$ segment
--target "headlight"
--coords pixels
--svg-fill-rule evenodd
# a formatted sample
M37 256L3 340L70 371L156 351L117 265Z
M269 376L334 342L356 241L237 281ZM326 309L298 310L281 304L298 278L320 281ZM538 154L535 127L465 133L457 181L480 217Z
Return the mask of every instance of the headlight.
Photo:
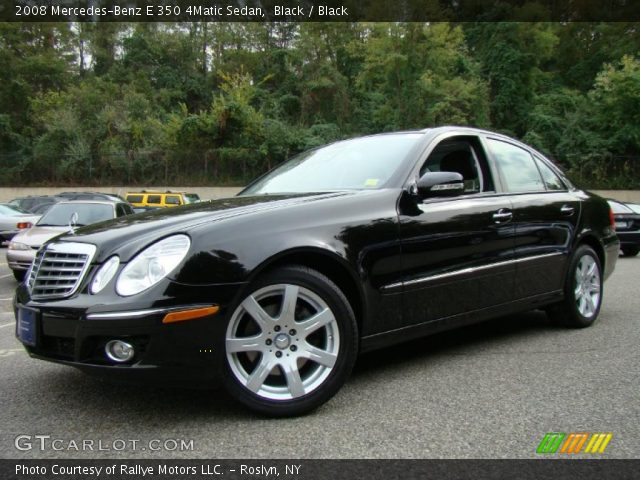
M167 276L185 258L190 246L190 240L188 236L179 234L164 239L150 246L137 255L134 259L129 262L119 275L116 285L116 292L122 296L131 296L146 290Z
M113 277L117 271L119 263L119 259L117 256L113 256L106 261L98 270L95 275L90 287L90 291L92 294L96 294L100 292L110 281Z
M25 244L11 241L9 244L8 249L11 250L29 250L32 248L31 247Z

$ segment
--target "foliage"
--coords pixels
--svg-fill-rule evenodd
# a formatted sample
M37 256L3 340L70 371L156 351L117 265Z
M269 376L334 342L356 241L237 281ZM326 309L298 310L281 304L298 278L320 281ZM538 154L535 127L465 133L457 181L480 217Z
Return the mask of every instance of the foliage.
M638 187L640 134L640 31L634 23L550 23L484 22L472 24L425 23L124 23L98 23L94 24L0 23L0 184L66 183L204 183L244 183L299 151L358 134L450 124L479 126L514 134L566 166L571 175L590 186ZM486 13L489 20L508 7L502 3Z

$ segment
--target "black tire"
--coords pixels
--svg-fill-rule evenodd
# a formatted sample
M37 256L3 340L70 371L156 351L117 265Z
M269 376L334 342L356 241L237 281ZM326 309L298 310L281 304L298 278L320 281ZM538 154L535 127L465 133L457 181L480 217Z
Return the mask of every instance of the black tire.
M632 257L638 255L639 251L640 253L640 248L637 246L625 246L627 247L622 247L621 250L624 256Z
M570 261L566 276L564 290L564 300L559 304L552 306L547 309L547 313L550 318L557 323L572 328L583 328L591 326L598 318L602 302L603 290L603 284L602 267L599 258L593 249L590 246L582 244L576 249ZM589 312L581 311L581 301L578 297L578 286L577 271L581 262L585 262L595 265L599 281L599 288L594 289L592 293L599 291L597 301L593 301L594 308ZM584 283L589 283L586 279Z
M21 283L22 282L24 281L26 275L26 271L22 270L12 270L15 280Z
M328 278L319 272L303 266L287 266L266 274L251 284L234 307L230 308L221 347L216 350L222 353L220 360L223 383L232 396L253 411L273 417L297 416L310 412L326 402L342 387L352 370L357 356L358 344L358 330L353 310L341 290ZM268 295L258 302L265 312L272 308L270 315L277 319L279 329L267 333L255 323L253 335L264 336L254 344L260 345L261 353L249 352L254 356L251 360L246 351L236 352L227 347L228 342L241 341L244 335L234 336L243 321L245 326L254 322L246 307L251 304L252 298L259 299L261 295ZM317 342L320 337L320 350L330 350L332 366L324 365L308 357L301 359L295 356L307 354L307 348L315 348L310 342ZM309 331L318 333L303 333L303 327L296 327L328 307L330 311L327 323L322 322L323 327L313 326ZM287 293L291 287L295 294L294 309L296 313L289 317L284 313ZM259 386L257 391L249 389L250 380L260 368L271 373L256 382ZM309 295L323 303L324 309L313 310L308 301ZM287 377L287 368L295 370L299 384ZM284 288L281 302L276 300L278 288ZM294 392L293 384L298 386L310 381L315 381ZM294 318L293 329L290 322L284 329L285 318ZM271 388L280 389L275 394L265 390ZM281 398L265 398L276 394L286 396ZM269 362L281 362L271 369ZM250 359L254 366L242 364ZM283 335L286 329L292 335Z

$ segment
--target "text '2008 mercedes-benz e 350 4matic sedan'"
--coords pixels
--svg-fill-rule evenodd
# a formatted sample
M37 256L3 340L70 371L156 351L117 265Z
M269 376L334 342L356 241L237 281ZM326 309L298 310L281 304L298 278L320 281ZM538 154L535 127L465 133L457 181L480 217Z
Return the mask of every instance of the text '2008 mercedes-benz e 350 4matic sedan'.
M599 315L604 281L614 269L619 247L608 202L577 188L543 155L517 141L499 134L470 128L442 127L424 130L382 134L341 141L300 154L250 184L237 197L139 214L85 227L51 240L39 250L29 273L15 295L16 334L32 357L62 363L95 373L186 378L200 385L220 379L234 398L256 411L275 416L302 414L329 400L346 380L359 353L450 328L528 309L543 308L556 320L570 327L589 327Z

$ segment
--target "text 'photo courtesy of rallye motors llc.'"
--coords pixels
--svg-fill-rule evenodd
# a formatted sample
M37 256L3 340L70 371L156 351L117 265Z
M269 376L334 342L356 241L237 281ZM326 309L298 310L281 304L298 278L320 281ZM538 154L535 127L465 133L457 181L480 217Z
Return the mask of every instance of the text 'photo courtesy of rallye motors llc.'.
M509 313L543 307L556 322L571 327L589 327L598 319L605 281L615 267L619 249L612 212L606 200L577 188L544 155L513 139L492 132L460 127L439 128L374 135L334 143L302 153L253 182L236 197L138 214L83 227L45 243L15 295L16 334L32 357L66 364L91 373L120 376L141 375L222 382L233 397L251 409L274 417L307 413L330 399L349 377L358 353Z

